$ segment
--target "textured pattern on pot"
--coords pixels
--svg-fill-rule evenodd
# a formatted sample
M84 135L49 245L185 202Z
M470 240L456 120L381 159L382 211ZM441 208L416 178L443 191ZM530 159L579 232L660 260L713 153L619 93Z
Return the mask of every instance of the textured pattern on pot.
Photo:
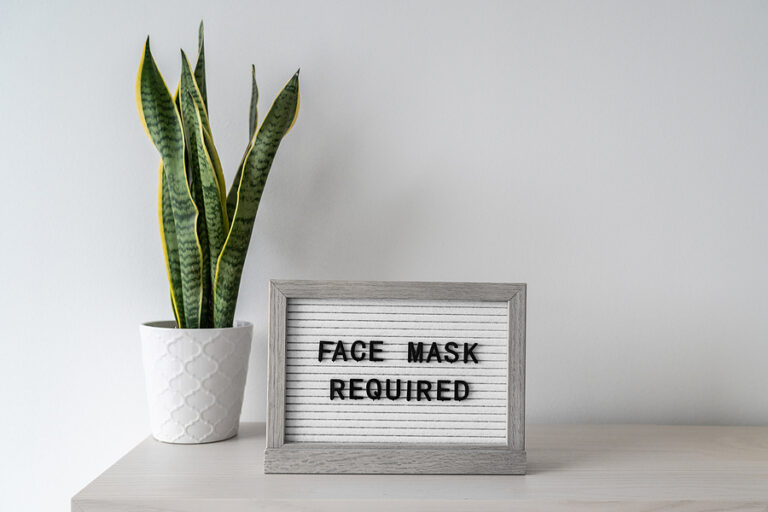
M177 329L174 322L150 322L140 326L147 392L153 437L163 442L188 444L214 442L230 438L237 434L243 399L252 335L252 323L236 322L233 328L203 329Z

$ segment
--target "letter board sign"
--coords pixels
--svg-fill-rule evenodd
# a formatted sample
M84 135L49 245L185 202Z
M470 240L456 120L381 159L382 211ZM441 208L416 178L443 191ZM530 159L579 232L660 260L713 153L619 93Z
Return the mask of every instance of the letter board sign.
M485 283L327 282L317 281L271 281L270 302L267 448L265 456L265 471L269 473L493 473L519 474L525 472L524 428L525 284Z

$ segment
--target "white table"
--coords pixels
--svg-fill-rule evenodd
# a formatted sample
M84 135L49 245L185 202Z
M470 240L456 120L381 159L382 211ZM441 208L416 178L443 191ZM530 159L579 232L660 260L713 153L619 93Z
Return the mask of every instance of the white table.
M150 438L144 441L71 499L73 512L123 512L356 511L360 512L459 511L651 511L672 509L676 511L768 510L768 427L707 427L632 425L527 426L528 474L524 476L332 475L263 475L264 424L243 424L239 437L225 442L189 446L162 444Z

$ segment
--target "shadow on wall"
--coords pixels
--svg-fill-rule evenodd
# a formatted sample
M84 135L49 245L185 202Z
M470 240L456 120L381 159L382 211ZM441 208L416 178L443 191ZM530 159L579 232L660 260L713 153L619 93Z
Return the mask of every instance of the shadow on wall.
M297 164L285 174L285 181L270 191L273 211L280 212L270 220L262 237L274 254L279 256L278 266L287 277L319 279L350 279L373 280L402 279L402 271L425 228L426 211L425 190L410 183L393 188L391 179L379 188L366 174L373 172L365 161L364 151L354 151L355 143L347 139L334 138L335 141L344 140L344 144L316 144L323 149L308 167ZM301 186L285 185L287 181Z

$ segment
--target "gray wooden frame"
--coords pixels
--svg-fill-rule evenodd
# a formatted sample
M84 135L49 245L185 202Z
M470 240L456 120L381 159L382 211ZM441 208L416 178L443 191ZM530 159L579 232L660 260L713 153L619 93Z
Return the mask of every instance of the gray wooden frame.
M308 473L479 474L524 474L526 469L524 399L525 376L526 284L411 282L322 281L271 280L270 284L269 307L267 439L264 467L265 473ZM507 301L509 306L509 321L508 426L507 445L455 445L443 443L286 443L284 439L286 306L289 298L395 299L442 300Z

